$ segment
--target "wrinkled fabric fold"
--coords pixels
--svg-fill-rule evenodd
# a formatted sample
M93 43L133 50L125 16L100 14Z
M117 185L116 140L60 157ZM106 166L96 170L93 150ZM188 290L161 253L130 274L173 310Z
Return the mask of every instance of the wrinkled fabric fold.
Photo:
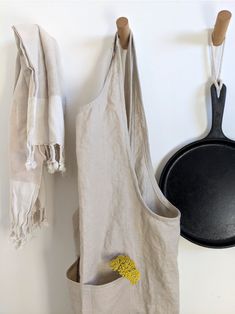
M26 25L18 25L12 27L14 32L17 48L17 54L15 70L15 80L10 121L10 148L11 222L11 238L17 247L21 247L32 234L35 229L43 224L47 223L43 174L43 167L46 163L49 174L58 171L65 172L64 159L64 99L62 85L62 79L61 66L58 46L55 40L42 28L35 24L28 24Z
M84 106L77 116L76 123L76 137L78 204L78 209L73 216L74 233L77 259L68 269L66 273L70 297L74 314L179 314L179 295L177 257L178 251L178 242L180 231L180 211L164 197L156 181L152 165L149 148L147 124L144 111L133 36L130 31L129 44L125 52L121 47L116 33L114 40L110 64L106 74L102 89L96 99ZM121 255L133 261L140 274L140 279L133 285L124 277L110 267L110 261Z

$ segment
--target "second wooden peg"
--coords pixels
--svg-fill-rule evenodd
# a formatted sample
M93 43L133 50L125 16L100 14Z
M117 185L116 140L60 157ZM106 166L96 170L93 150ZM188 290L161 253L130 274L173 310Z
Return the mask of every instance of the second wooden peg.
M224 10L218 13L216 21L212 35L212 41L214 46L220 46L223 42L225 38L227 29L232 15L230 11Z

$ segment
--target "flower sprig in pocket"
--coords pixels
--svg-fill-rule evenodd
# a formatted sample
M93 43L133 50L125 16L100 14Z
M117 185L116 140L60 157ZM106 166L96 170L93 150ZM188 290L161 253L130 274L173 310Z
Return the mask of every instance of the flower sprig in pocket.
M136 267L134 262L129 256L123 255L118 255L117 257L113 259L109 262L109 266L115 271L116 271L123 277L127 278L130 282L133 285L137 284L137 283L140 279L140 273L138 269Z

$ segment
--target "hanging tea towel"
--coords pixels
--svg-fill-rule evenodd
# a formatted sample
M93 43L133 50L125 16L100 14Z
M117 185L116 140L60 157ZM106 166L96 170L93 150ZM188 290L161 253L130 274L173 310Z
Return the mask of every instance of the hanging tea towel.
M43 165L46 161L48 172L53 173L57 171L65 172L64 161L64 99L62 89L62 84L61 69L58 48L56 41L50 36L39 26L35 24L13 26L18 52L16 62L15 82L13 95L12 108L10 120L10 163L11 203L11 238L14 242L16 247L20 247L32 234L33 230L46 222L45 199L42 174L43 174Z

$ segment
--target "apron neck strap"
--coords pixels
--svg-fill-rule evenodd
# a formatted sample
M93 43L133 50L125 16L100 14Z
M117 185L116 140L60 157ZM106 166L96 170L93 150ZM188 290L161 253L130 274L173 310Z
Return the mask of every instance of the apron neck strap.
M135 111L138 110L139 114L143 116L143 104L139 77L136 54L135 44L132 32L130 31L129 41L127 49L122 48L118 39L118 34L116 33L114 41L114 60L113 64L116 64L116 70L118 73L118 78L120 86L124 99L126 108L127 120L128 128L131 128L131 123ZM124 60L124 66L122 65Z

